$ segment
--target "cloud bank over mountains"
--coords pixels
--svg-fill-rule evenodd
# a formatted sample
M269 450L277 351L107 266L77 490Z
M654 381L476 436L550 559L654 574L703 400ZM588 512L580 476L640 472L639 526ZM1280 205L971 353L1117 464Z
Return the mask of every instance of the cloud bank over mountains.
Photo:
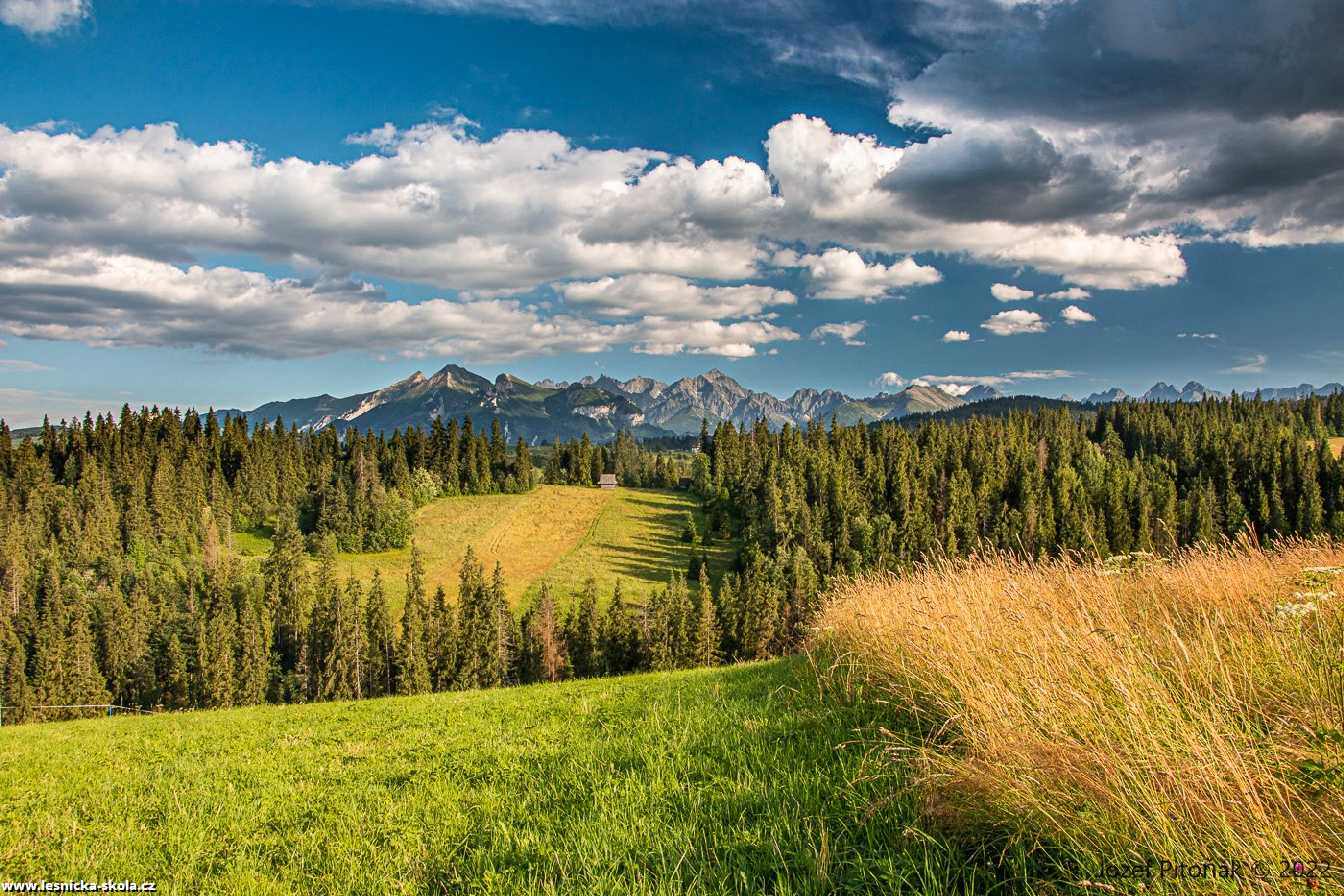
M897 147L802 114L777 122L764 136L764 164L733 156L696 160L649 148L593 149L552 130L511 130L487 139L463 116L400 128L389 124L350 138L363 152L348 164L292 157L272 159L245 141L197 142L169 122L80 134L47 126L0 128L0 333L112 346L187 346L279 357L347 350L449 354L476 360L628 347L636 351L747 357L802 336L776 315L805 300L877 302L942 280L937 258L954 256L1011 271L1027 269L1059 278L1059 288L1041 294L995 282L999 301L1086 300L1094 290L1136 290L1174 285L1186 275L1183 240L1210 239L1255 246L1344 243L1344 7L1322 0L1169 3L1162 0L943 0L894 4L886 11L824 3L765 0L728 11L711 4L658 2L622 12L578 0L415 0L426 11L482 13L577 25L695 22L747 35L780 63L813 67L887 91L891 122L918 129L916 142ZM33 35L52 34L89 14L81 0L0 0L0 20ZM992 336L1042 333L1051 326L1040 313L1014 307L980 324ZM389 280L429 285L439 297L415 303L376 283ZM856 321L836 321L812 332L857 344ZM800 295L762 282L789 271L802 271ZM1072 303L1057 314L1068 325L1090 323L1096 316ZM914 37L937 49L914 61L898 52ZM220 256L257 259L253 271L210 262ZM944 341L968 341L966 330L952 330Z

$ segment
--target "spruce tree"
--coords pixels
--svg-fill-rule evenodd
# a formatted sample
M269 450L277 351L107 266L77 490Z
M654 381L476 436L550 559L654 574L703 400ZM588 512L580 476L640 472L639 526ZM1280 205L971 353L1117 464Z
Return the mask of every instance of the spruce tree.
M0 611L0 705L4 706L2 724L16 724L29 720L33 703L26 673L26 651L8 616Z
M719 662L721 633L715 605L710 589L707 575L702 575L696 597L693 603L696 620L693 663L700 666L714 666Z
M367 597L364 618L365 642L364 682L362 690L367 697L377 697L389 695L395 692L395 662L399 650L397 637L379 569L375 569Z
M270 627L266 612L261 599L246 594L243 598L238 631L239 635L239 654L236 672L235 703L241 705L257 704L265 701L269 681L271 677Z
M460 685L465 688L487 687L498 683L492 676L494 651L497 646L496 622L482 568L473 548L469 545L459 570L458 607L459 651L460 655L458 679Z
M417 546L412 544L411 560L406 579L407 587L402 619L402 632L397 660L397 692L404 695L428 693L431 689L425 627L427 614L427 604L424 586L423 558Z
M597 672L596 615L597 587L595 580L590 577L585 583L583 588L575 598L565 629L565 639L569 661L576 677L589 677Z
M110 699L104 678L96 663L94 642L86 599L80 591L72 586L64 593L60 593L44 607L43 633L38 642L38 650L34 664L34 703L45 705L78 705L107 703ZM55 710L43 717L50 718L72 718L81 715L80 710Z
M306 561L302 537L296 525L287 514L282 514L274 538L272 548L263 564L267 605L271 614L277 676L281 679L295 675L300 665L300 657L307 651L304 643L311 614L311 596L307 578ZM277 692L284 689L273 682L272 689Z
M493 624L493 646L490 677L492 684L509 684L515 682L515 663L518 638L515 621L507 601L506 591L501 564L496 561L488 593L488 607Z
M613 675L631 671L637 667L638 657L634 621L624 600L620 580L615 583L612 597L598 625L598 662L601 675Z
M456 614L443 586L438 586L430 603L429 641L428 646L431 683L435 691L448 690L454 686L458 654L458 643Z
M533 484L533 470L529 448L523 437L518 438L515 449L515 476L520 491L527 491L531 489Z
M726 574L721 579L717 596L718 614L720 620L722 641L721 650L722 655L729 658L739 658L744 657L741 638L742 628L742 607L739 601L740 591L734 587L734 576Z

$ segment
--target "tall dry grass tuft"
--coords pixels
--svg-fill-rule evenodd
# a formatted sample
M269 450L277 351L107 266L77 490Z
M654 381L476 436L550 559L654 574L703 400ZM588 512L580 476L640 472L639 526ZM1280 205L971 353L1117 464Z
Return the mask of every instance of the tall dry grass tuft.
M1342 549L1319 543L1294 543L1268 553L1247 545L1191 550L1169 561L1140 557L1104 564L1061 561L1036 563L1001 557L935 562L908 575L867 578L842 587L829 600L818 627L818 646L851 676L856 668L911 717L909 731L892 733L892 749L914 759L926 812L944 825L1032 835L1081 861L1344 859L1344 742L1333 735L1344 728L1344 596Z

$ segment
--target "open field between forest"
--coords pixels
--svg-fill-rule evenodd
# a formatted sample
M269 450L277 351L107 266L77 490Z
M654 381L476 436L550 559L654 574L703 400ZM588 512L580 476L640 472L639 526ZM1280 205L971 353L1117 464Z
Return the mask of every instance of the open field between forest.
M48 724L0 730L0 866L6 879L156 879L162 892L334 893L419 892L685 893L962 892L954 883L983 873L984 865L932 838L904 834L915 813L910 800L885 798L894 772L857 741L876 736L866 707L820 700L815 676L803 660L353 703L264 707Z
M1344 437L1331 437L1328 442L1336 457L1344 457Z
M424 557L428 590L443 586L452 600L456 595L460 564L468 545L472 546L489 576L499 561L509 597L515 604L537 592L543 580L551 583L562 603L591 576L597 583L600 602L606 599L619 579L628 598L640 599L653 587L665 584L671 570L686 571L693 547L680 539L686 512L691 512L704 528L698 505L687 492L622 488L606 490L576 486L543 485L526 494L440 498L416 511L415 540ZM393 607L400 608L410 561L410 548L376 553L338 555L338 573L368 582L379 569ZM271 547L265 533L237 533L234 545L246 555L263 556ZM723 568L730 555L728 544L718 543L707 550L713 572Z

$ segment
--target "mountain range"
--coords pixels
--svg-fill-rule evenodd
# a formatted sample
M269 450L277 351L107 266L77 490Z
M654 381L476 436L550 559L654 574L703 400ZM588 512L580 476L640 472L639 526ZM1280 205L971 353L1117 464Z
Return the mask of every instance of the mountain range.
M245 417L254 423L282 418L286 423L313 430L328 428L390 431L411 426L428 427L436 416L446 420L470 415L479 422L498 416L510 440L521 437L532 443L588 436L601 441L625 429L642 438L698 434L703 418L712 428L724 420L745 428L763 418L771 427L807 425L808 420L837 421L848 425L947 412L1004 397L992 386L976 386L961 393L919 383L894 391L856 398L835 390L799 389L786 399L748 389L719 369L667 383L643 376L622 381L605 375L566 383L545 379L531 383L506 373L492 381L453 363L426 377L421 371L379 390L343 397L324 395L268 403L250 411L228 410L220 414ZM1192 381L1180 390L1160 381L1139 398L1151 401L1195 401L1226 396ZM1320 388L1305 384L1287 389L1267 389L1260 392L1265 399L1286 399L1344 391L1344 385L1333 383ZM1088 395L1084 403L1101 405L1131 398L1119 388Z
M1226 393L1211 389L1195 381L1189 381L1181 390L1165 382L1159 382L1135 400L1155 402L1197 402L1209 398L1219 399L1228 397ZM1308 384L1283 388L1265 388L1240 392L1242 398L1250 399L1258 396L1264 400L1286 400L1306 398L1314 395L1323 397L1339 392L1344 392L1344 384L1336 382L1319 387ZM1087 396L1084 402L1092 404L1105 404L1128 400L1132 398L1123 390L1116 387Z
M1001 395L995 388L979 386L959 396L932 386L918 385L857 399L836 390L800 389L785 399L746 388L719 369L668 383L640 376L623 381L607 376L562 383L546 379L531 383L505 373L493 381L452 363L428 377L418 371L405 379L375 391L342 397L327 394L268 403L250 411L226 410L220 414L245 417L254 423L279 419L304 429L328 428L389 431L410 426L428 427L434 418L499 418L510 439L521 437L533 443L581 436L603 440L624 429L644 438L698 434L703 419L713 427L724 420L745 428L763 418L772 428L834 418L847 424L899 419L910 414L944 411Z

